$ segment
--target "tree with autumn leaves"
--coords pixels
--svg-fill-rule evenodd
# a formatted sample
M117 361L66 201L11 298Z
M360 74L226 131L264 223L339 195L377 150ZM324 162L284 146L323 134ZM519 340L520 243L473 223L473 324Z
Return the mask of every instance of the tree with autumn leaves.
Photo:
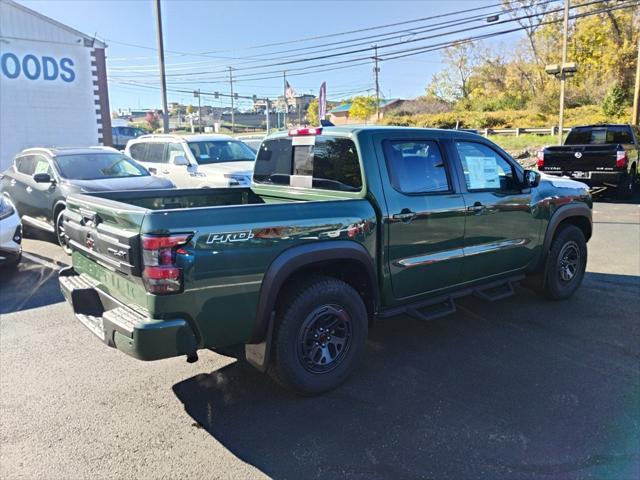
M557 80L544 72L545 65L559 63L561 59L562 27L561 19L562 10L546 2L526 0L502 0L506 13L517 19L525 34L521 41L508 47L491 50L486 44L466 42L455 45L443 51L444 69L433 76L426 89L426 96L447 102L455 109L485 111L529 109L544 112L557 109L559 86ZM579 72L568 81L566 103L569 108L587 105L603 105L605 98L623 105L631 102L640 29L640 8L600 12L571 20L568 41L568 59L577 63ZM602 9L607 5L598 3L573 9L571 14L586 14ZM523 20L527 13L538 15Z

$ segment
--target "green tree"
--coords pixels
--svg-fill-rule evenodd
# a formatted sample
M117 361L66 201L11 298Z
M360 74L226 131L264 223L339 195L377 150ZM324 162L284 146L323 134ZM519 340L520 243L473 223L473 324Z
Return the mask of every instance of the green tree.
M443 101L452 102L460 100L468 100L471 92L471 88L470 81L476 70L482 63L482 59L485 55L481 51L478 45L470 42L457 44L445 49L442 54L443 60L446 66L444 70L434 75L431 82L427 87L426 94L429 97L438 99Z
M603 113L608 116L613 117L620 115L621 112L626 103L626 93L620 84L614 84L609 90L605 96L602 105Z
M376 101L374 97L370 96L358 96L353 99L349 113L349 115L354 118L363 120L366 122L376 111Z
M192 105L188 105L187 109L187 113L190 114L192 114L196 112L196 107L195 107Z
M318 108L319 108L318 99L314 98L309 104L307 110L306 118L309 125L320 125L319 113Z

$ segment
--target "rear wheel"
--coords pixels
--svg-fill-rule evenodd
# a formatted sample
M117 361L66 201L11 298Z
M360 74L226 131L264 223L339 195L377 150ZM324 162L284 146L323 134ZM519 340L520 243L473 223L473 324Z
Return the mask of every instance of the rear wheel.
M368 318L366 308L358 292L345 282L329 277L316 276L290 292L280 309L275 326L272 358L269 373L277 382L301 395L315 395L335 388L343 382L353 370L364 349L368 327Z
M573 295L582 282L586 268L587 256L587 249L586 242L583 232L577 227L573 225L566 225L557 233L552 243L547 260L544 278L544 293L547 298L555 300L566 299Z
M66 253L70 255L72 251L68 245L67 238L65 235L65 229L63 220L63 216L64 208L57 213L56 217L55 232L57 241L64 251Z

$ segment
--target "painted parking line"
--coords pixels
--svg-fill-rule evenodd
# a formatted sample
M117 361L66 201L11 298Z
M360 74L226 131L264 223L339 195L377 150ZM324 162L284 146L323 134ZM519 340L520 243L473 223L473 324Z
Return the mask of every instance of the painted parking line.
M58 270L63 267L66 267L67 265L63 263L54 263L50 261L23 251L22 256L26 259L33 262L41 265L49 269Z

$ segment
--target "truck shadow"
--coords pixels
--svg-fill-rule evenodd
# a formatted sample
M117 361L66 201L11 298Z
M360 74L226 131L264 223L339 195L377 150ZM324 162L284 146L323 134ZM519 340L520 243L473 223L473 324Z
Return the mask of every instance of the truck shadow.
M23 257L21 261L16 268L12 269L1 270L0 281L0 315L44 306L64 301L58 282L58 270L35 263Z
M204 429L240 459L274 478L345 478L366 479L409 478L570 478L580 475L608 478L631 478L640 465L637 441L640 431L637 413L640 335L635 316L639 307L640 277L588 273L583 286L571 301L548 303L520 287L515 297L491 305L475 298L463 299L457 314L425 324L403 316L379 323L370 333L366 355L360 368L343 387L318 398L299 398L288 393L241 361L208 374L201 374L175 384L173 391L193 420L193 427Z
M619 198L616 193L615 189L608 189L603 192L599 193L593 195L594 202L600 202L616 204L629 204L633 205L640 204L640 186L635 189L633 194L630 198L626 199Z

